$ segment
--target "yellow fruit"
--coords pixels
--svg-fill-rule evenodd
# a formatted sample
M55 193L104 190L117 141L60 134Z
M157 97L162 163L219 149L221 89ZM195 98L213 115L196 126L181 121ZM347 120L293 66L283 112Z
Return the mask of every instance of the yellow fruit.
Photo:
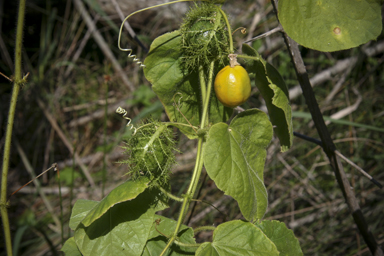
M242 66L238 65L232 67L228 65L221 70L219 72L216 76L214 84L215 93L220 102L225 106L233 108L242 104L249 98L251 91L250 79L248 74L246 70Z

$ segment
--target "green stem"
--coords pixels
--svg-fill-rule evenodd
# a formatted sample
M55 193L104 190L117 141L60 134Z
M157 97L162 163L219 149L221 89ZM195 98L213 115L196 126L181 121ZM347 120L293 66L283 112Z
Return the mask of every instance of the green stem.
M203 129L208 123L208 110L212 88L212 84L214 67L214 61L212 61L210 65L208 87L205 100L203 98L203 112L201 122L201 129Z
M231 26L230 25L227 17L223 10L219 7L217 7L220 12L222 15L226 23L226 24L228 31L229 40L230 48L230 53L234 53L233 42L232 34L231 30Z
M242 55L237 55L237 58L249 59L251 60L260 61L260 58L258 56L254 56Z
M122 23L120 27L118 38L118 48L122 51L128 51L132 52L132 49L123 49L120 44L122 32L124 25L125 22L132 16L138 13L155 8L171 4L182 2L187 2L194 1L196 0L176 0L178 1L174 1L161 4L152 6L145 8L139 10L132 13L125 18ZM211 0L200 0L203 2L208 2Z
M203 106L204 106L205 101L206 97L206 93L207 93L205 77L204 70L203 66L199 66L199 78L200 84L201 98Z
M17 25L16 41L15 50L15 75L12 95L10 104L6 134L3 159L2 172L1 192L0 201L0 209L3 225L4 234L6 250L8 256L12 256L12 244L10 230L9 219L7 209L6 195L7 187L7 180L9 165L10 154L12 133L13 126L17 99L19 93L20 87L20 83L22 82L21 69L22 47L23 28L25 9L26 0L20 0L19 5Z
M201 175L203 165L202 150L204 142L202 137L199 137L198 144L196 160L194 169L190 184L186 194L185 193L184 198L175 230L173 235L168 242L166 246L163 250L160 256L165 255L168 250L176 240L178 234L181 226L184 220L191 201L195 193L199 179ZM200 121L202 130L205 127L208 116L208 109L211 91L212 89L213 71L214 67L214 63L212 60L209 70L208 88L204 95L205 95L205 98L202 98L203 106L203 111L202 116ZM205 84L205 77L201 68L198 69L203 73L199 72L200 84Z
M208 230L211 231L213 231L217 228L213 226L203 226L195 229L194 228L194 233L195 233Z
M180 242L176 240L173 242L179 246L188 247L198 247L202 244L187 244Z
M184 198L181 198L174 195L170 193L163 188L159 185L156 187L158 187L160 191L166 195L168 197L176 201L180 202L184 202Z

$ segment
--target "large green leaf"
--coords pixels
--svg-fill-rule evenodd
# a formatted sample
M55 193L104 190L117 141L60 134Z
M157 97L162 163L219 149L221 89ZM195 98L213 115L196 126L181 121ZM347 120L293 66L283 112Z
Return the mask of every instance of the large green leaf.
M267 192L263 182L263 174L266 155L266 149L272 138L272 126L266 114L258 109L251 109L238 114L232 121L230 125L223 123L216 124L211 127L203 150L204 164L208 174L215 182L218 188L234 198L238 203L243 216L250 221L261 219L264 215L268 204L267 197Z
M281 256L298 256L303 255L299 242L295 236L294 237L293 231L287 228L284 223L275 220L269 221L270 220L265 220L260 223L254 224L261 229L264 233L276 246Z
M82 221L77 228L74 235L75 241L82 254L86 256L89 255L107 256L116 255L137 255L141 255L143 249L148 239L154 219L159 192L158 189L147 189L143 192L137 195L134 199L116 204L108 209L107 211L91 222L89 226L85 226Z
M134 199L146 189L148 188L149 179L145 177L134 181L133 180L129 180L114 189L102 200L92 209L82 221L82 224L86 227L88 226L107 212L110 208L115 206L117 204ZM157 200L157 210L161 210L167 208L161 200Z
M280 255L276 247L260 229L248 222L237 220L233 221L227 222L218 226L213 233L213 241L204 243L200 246L196 252L196 256L211 256L216 255L220 256L239 255L246 256L244 255L255 256L269 256Z
M177 222L162 216L156 215L155 218L157 220L161 220L159 224L154 223L146 245L143 251L142 256L156 256L161 254L167 243L168 239L162 235L163 234L168 236L172 235L175 229ZM178 241L187 244L195 244L194 234L192 229L184 225L182 225L178 234ZM180 247L174 243L170 249L167 255L173 256L190 255L194 255L197 247ZM161 235L159 231L162 233Z
M380 35L382 28L381 7L380 0L321 0L317 1L307 0L280 0L278 4L278 17L285 31L289 36L300 44L306 47L321 51L335 51L352 48L375 39Z
M162 103L171 122L177 122L189 125L188 121L194 126L200 125L200 117L202 113L202 107L199 82L197 73L188 74L184 74L181 67L182 58L181 45L181 38L179 30L163 35L154 40L152 44L148 55L144 62L145 66L144 70L144 74L148 81L152 83L152 88L159 98ZM232 109L224 107L214 95L211 99L211 103L209 111L210 123L225 122L229 118L232 113ZM191 139L197 138L196 134L190 127L180 127L180 130Z
M69 227L73 230L75 230L80 223L87 215L99 202L97 201L88 200L82 199L78 199L75 203L73 207L69 223Z
M257 57L260 60L252 60L251 65L247 65L247 71L250 73L255 73L255 83L266 103L271 121L274 126L274 131L280 142L282 152L287 151L292 146L293 140L292 115L289 100L289 94L285 83L278 71L271 65L261 58L261 57L256 50L246 44L243 44L242 51L248 55Z
M64 252L65 256L81 256L81 254L74 240L74 237L71 237L66 241L61 249L62 252Z

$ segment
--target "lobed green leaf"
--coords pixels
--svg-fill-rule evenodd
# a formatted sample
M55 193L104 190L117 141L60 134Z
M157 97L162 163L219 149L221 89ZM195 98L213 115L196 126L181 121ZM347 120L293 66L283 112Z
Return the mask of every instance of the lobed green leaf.
M262 230L265 235L275 244L281 256L298 256L303 255L299 242L294 235L292 230L288 229L284 223L275 220L269 221L271 220L265 220L260 223L256 223L255 225Z
M266 155L266 149L272 138L272 125L264 112L256 109L250 109L239 114L234 118L229 126L224 123L220 123L213 125L209 131L207 139L203 149L204 164L208 174L215 182L218 188L234 198L238 203L243 216L250 221L261 219L264 215L268 204L267 197L267 192L263 180L263 174Z
M196 256L211 256L215 255L220 256L239 255L246 256L244 255L255 256L270 256L279 255L279 252L273 242L257 227L251 223L239 220L235 220L221 224L215 230L213 234L213 241L204 243L200 246L196 252Z

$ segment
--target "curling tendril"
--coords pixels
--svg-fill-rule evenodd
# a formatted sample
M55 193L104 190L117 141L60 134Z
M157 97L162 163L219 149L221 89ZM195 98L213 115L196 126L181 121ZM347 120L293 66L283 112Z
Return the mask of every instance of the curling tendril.
M153 8L154 8L171 4L181 2L185 2L194 1L192 0L175 0L177 1L173 1L156 5L149 7L141 9L132 13L125 18L122 23L120 27L118 39L118 47L121 51L125 51L129 53L128 56L129 57L134 59L132 60L142 67L146 67L145 66L134 54L133 56L132 51L134 50L126 48L122 48L120 44L123 27L124 23L128 20L128 18L134 15L143 11L149 10ZM210 0L202 0L202 1L206 2Z
M129 121L128 122L126 126L127 128L128 126L131 131L133 129L134 130L133 135L135 135L137 130L131 123L132 119L126 116L127 115L127 111L124 109L120 107L118 107L116 111L116 113L123 115L123 119L124 118Z

